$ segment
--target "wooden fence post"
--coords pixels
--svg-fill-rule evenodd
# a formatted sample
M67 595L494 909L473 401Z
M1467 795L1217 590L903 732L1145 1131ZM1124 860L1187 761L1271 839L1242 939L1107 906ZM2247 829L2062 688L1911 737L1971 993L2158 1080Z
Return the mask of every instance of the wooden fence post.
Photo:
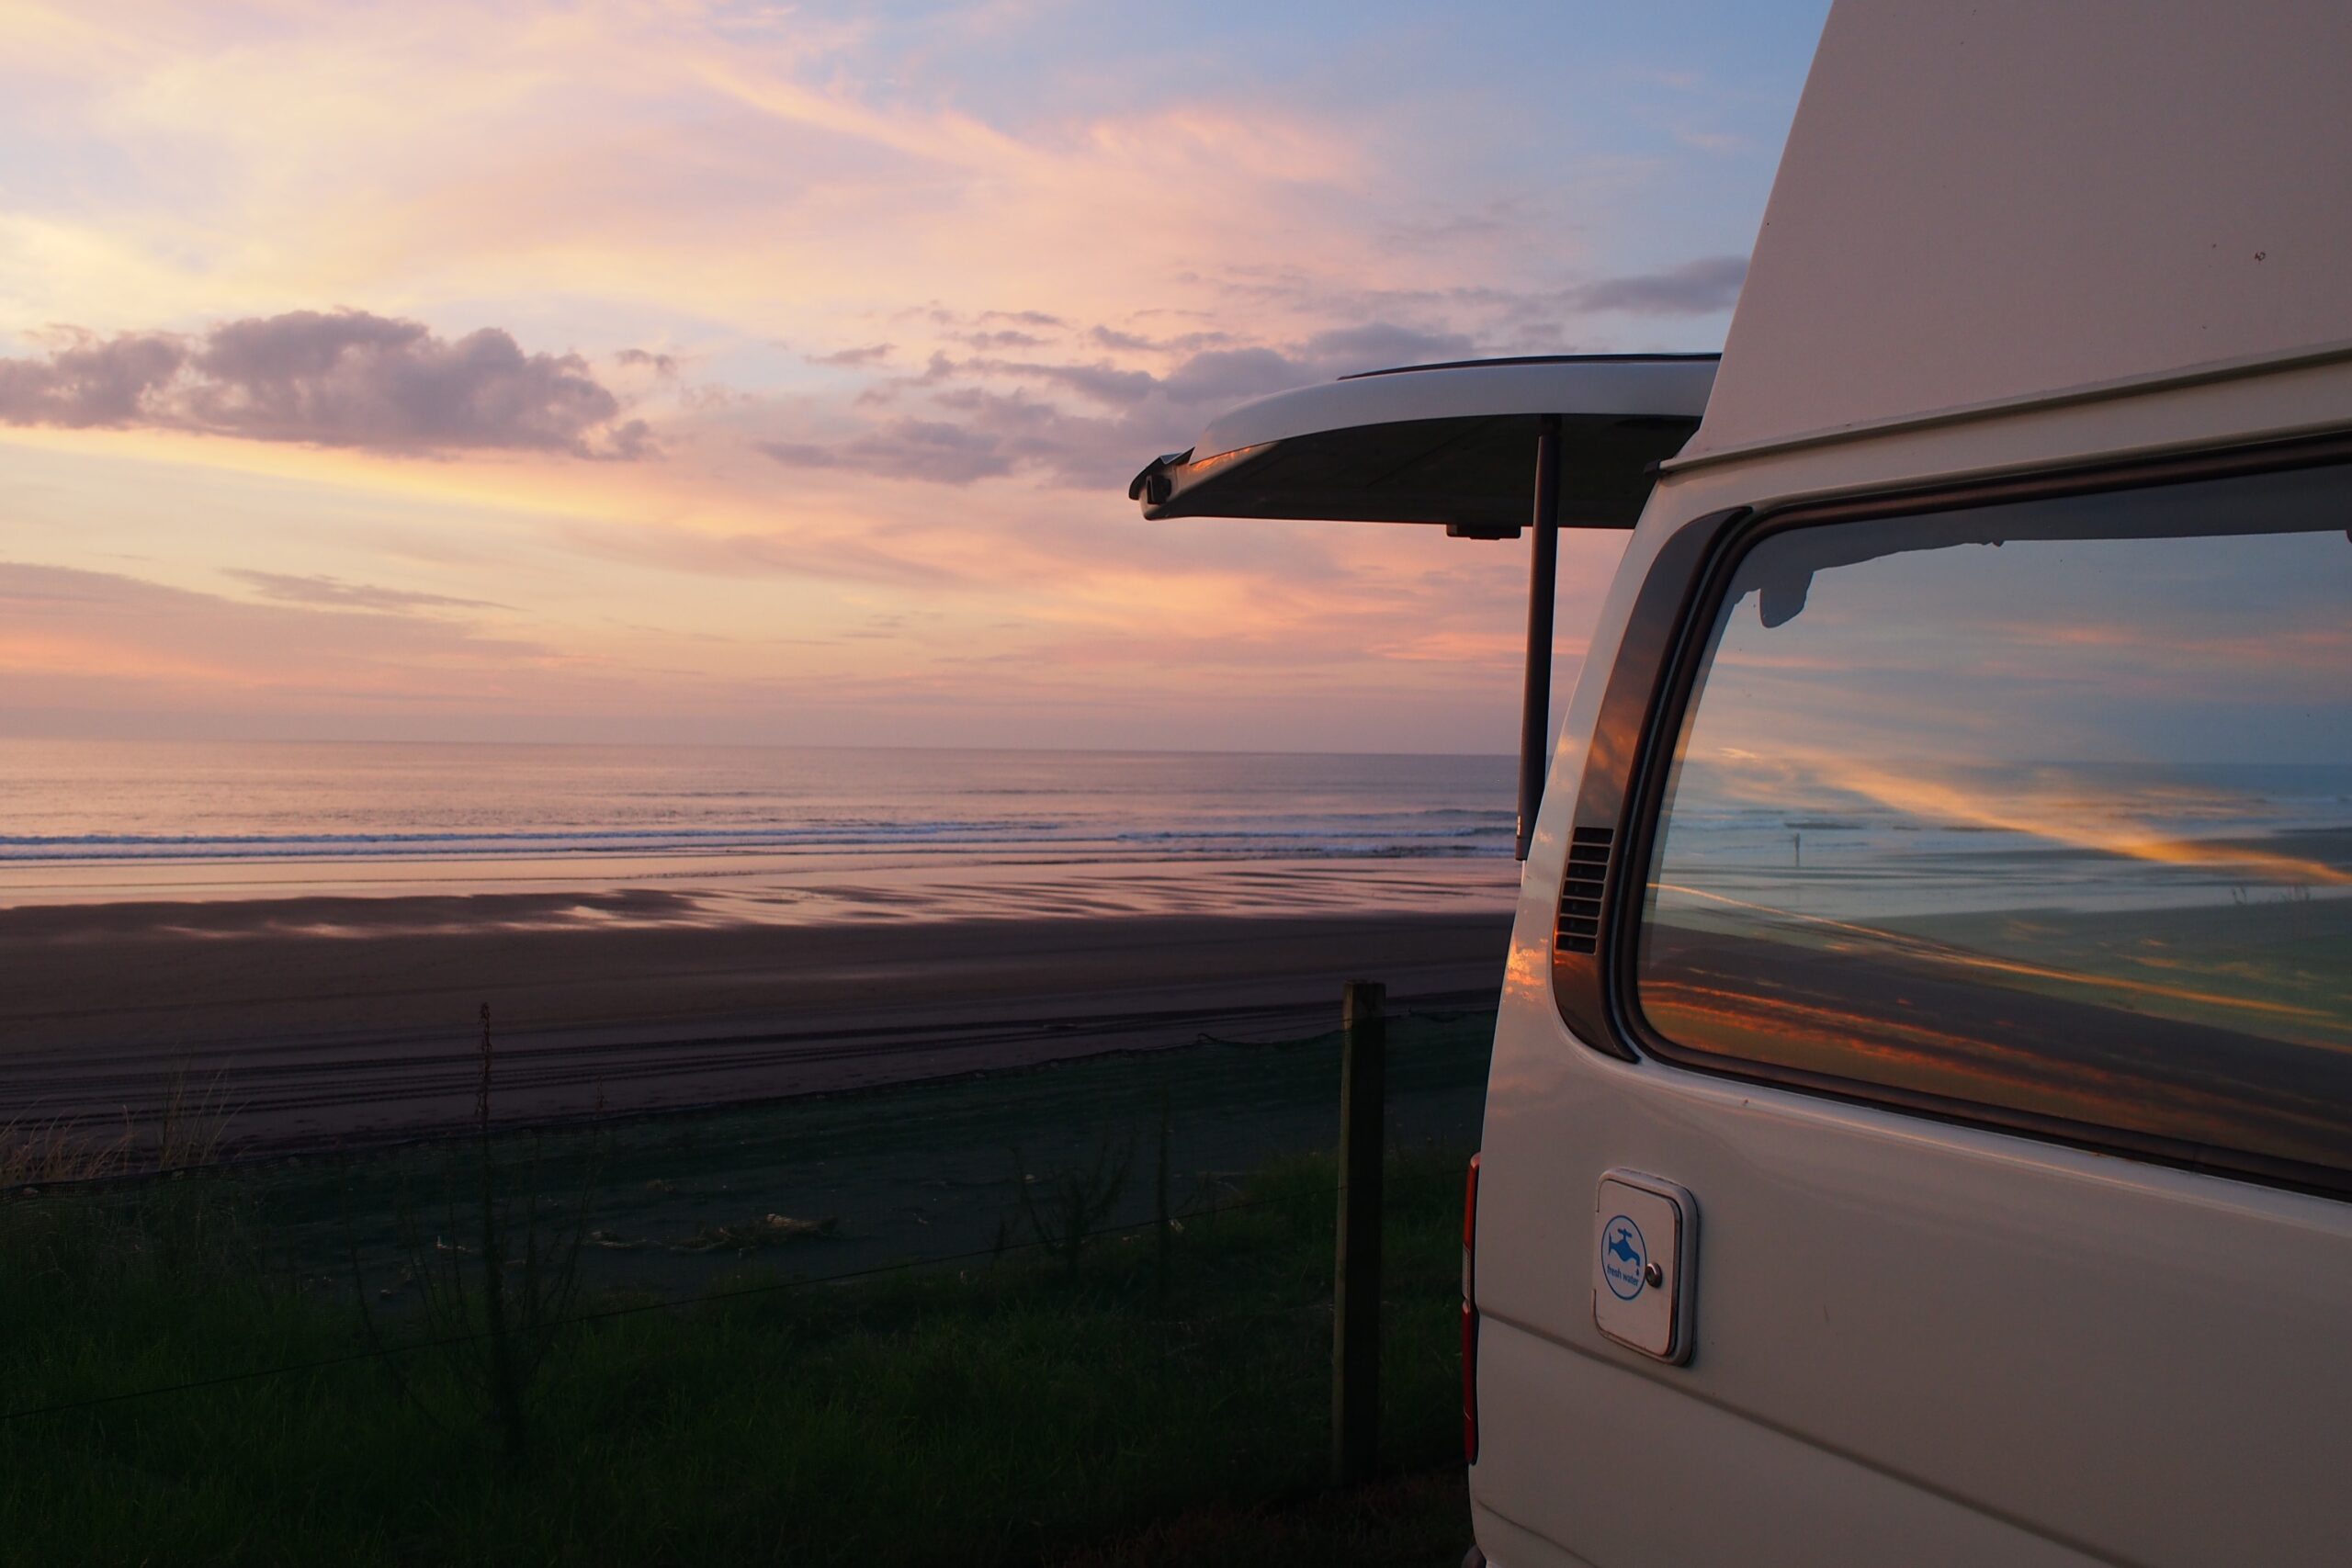
M1377 1454L1381 1336L1380 1317L1385 1039L1385 985L1351 980L1343 989L1343 1031L1333 1359L1332 1473L1334 1485L1350 1486L1372 1475Z

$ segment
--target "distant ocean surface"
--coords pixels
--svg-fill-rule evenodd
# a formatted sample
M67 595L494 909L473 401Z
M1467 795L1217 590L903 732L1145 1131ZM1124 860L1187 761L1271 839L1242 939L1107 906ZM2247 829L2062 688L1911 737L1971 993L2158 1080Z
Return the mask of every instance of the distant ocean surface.
M0 865L17 869L321 861L368 863L869 853L1204 860L1316 858L1454 859L1509 857L1511 846L1513 761L1502 757L489 744L142 742L0 739Z

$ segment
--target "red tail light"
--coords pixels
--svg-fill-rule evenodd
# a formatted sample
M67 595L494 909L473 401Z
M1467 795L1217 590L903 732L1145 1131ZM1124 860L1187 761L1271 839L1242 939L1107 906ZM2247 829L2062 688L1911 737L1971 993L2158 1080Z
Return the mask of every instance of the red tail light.
M1480 1156L1474 1154L1468 1165L1463 1243L1462 1319L1463 1416L1465 1463L1476 1463L1479 1449L1476 1378L1476 1359L1479 1324L1475 1293L1475 1243Z

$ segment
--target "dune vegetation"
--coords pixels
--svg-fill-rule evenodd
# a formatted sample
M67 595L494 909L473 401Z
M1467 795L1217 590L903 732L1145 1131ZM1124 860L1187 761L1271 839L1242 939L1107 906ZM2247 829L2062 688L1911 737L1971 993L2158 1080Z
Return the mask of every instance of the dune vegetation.
M794 1248L742 1249L743 1267L684 1303L568 1280L567 1260L594 1219L561 1209L502 1209L495 1288L463 1245L437 1239L441 1288L379 1303L366 1287L334 1291L274 1263L269 1224L233 1172L0 1199L0 1542L19 1562L771 1562L860 1563L1457 1562L1468 1535L1459 1475L1455 1322L1462 1149L1393 1154L1385 1237L1383 1482L1351 1494L1327 1495L1334 1163L1310 1155L1264 1164L1213 1208L1051 1246L1052 1217L988 1256L828 1280Z

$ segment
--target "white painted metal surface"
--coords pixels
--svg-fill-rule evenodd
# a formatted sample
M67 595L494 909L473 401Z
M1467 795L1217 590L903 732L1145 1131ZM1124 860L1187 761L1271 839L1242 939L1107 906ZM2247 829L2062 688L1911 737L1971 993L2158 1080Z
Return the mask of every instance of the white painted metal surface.
M1195 462L1249 447L1327 431L1414 421L1548 413L1699 418L1705 411L1716 367L1714 355L1505 361L1378 373L1282 392L1237 408L1211 423L1191 450Z
M2352 292L2344 280L2352 245L2352 140L2342 103L2352 62L2352 8L2332 0L2214 5L2203 0L2051 6L2029 0L1881 0L1833 9L1794 120L1733 323L1715 398L1685 460L1810 434L2352 343Z
M1493 361L1378 372L1281 393L1235 410L1214 422L1189 451L1155 458L1129 489L1148 518L1216 517L1301 518L1444 525L1453 533L1482 538L1515 536L1532 518L1538 435L1551 428L1561 443L1557 522L1565 526L1630 529L1638 518L1657 466L1683 448L1704 410L1715 367L1713 355L1573 357Z
M2073 1563L2324 1565L2352 1562L2352 1203L1599 1053L1569 1035L1552 999L1552 929L1571 813L1607 680L1644 576L1679 529L1716 511L2352 426L2352 134L2339 103L2352 15L2337 5L1956 6L1923 1L1837 9L1803 106L1705 425L1656 489L1589 643L1526 870L1489 1086L1477 1221L1481 1457L1471 1476L1477 1539L1498 1568L1578 1564ZM1594 1191L1612 1168L1658 1173L1701 1195L1707 1207L1691 1360L1678 1368L1608 1338L1594 1319ZM2226 375L2176 374L2226 360Z

